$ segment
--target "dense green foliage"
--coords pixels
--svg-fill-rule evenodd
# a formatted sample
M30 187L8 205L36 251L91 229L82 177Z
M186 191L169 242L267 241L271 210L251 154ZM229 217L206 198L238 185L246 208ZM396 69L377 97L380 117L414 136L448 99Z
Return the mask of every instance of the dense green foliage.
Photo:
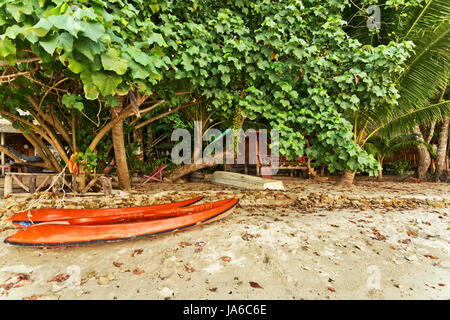
M393 109L399 97L395 79L400 75L412 49L411 42L388 42L375 46L365 45L345 32L346 22L343 17L351 5L349 1L324 0L242 1L166 1L157 3L148 1L56 0L7 0L0 2L0 58L25 71L27 64L18 62L38 56L41 60L40 67L43 72L51 73L56 70L69 77L84 91L84 96L72 91L76 96L65 96L63 103L81 111L92 104L83 101L98 99L114 106L114 95L124 95L131 91L164 100L166 104L176 106L187 97L174 95L178 91L190 91L194 97L215 108L231 114L238 109L250 120L262 115L273 128L280 130L280 153L292 158L307 154L318 164L325 164L330 171L349 169L376 174L380 164L354 141L352 124L344 117L362 106L370 110L381 104ZM89 113L99 110L97 105ZM307 138L312 146L307 149Z

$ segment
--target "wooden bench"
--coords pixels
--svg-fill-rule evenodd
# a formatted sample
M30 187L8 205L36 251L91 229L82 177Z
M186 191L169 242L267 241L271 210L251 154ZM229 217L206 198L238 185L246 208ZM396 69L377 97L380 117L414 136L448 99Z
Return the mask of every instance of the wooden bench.
M311 175L316 176L314 169L310 165L309 158L303 162L295 161L289 161L284 157L280 157L276 163L272 164L279 170L277 171L284 170L290 170L291 177L293 174L293 170L301 170L304 175ZM270 168L272 158L266 156L264 163L260 163L260 169L261 175L265 178L272 178L271 166Z
M51 179L51 183L57 182L54 180L58 179L58 173L33 173L11 172L5 172L4 192L4 196L11 194L13 189L13 184L16 183L25 191L30 193L34 193L40 191L47 183ZM38 177L44 177L43 181L37 186L36 183ZM29 177L28 186L22 180L23 177Z

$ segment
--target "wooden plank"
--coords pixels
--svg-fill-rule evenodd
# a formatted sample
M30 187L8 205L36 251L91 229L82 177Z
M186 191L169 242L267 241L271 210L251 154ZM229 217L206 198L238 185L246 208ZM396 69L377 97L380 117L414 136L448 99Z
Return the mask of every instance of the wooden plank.
M36 189L36 181L37 177L35 175L31 175L33 176L30 176L29 183L29 192L31 193L35 193Z
M112 178L103 176L99 178L102 184L103 192L105 196L109 196L112 195Z
M220 171L216 171L213 175L211 181L213 183L231 186L239 188L249 189L256 190L284 190L284 186L282 181L262 178L254 176L230 172Z
M51 177L50 176L46 176L48 177L45 177L42 183L36 188L35 192L39 192L46 184Z
M17 176L13 175L12 176L13 180L23 189L28 192L29 192L29 187L24 184Z
M5 177L4 188L4 196L7 196L12 193L12 176L8 174L7 173Z
M97 182L98 178L96 177L94 177L94 180L93 178L80 193L82 194L85 193Z

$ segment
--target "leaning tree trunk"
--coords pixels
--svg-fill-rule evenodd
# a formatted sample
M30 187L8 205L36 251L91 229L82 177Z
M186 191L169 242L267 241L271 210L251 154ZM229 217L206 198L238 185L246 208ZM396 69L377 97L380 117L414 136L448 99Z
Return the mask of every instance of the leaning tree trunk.
M447 118L442 124L439 134L438 146L436 164L436 168L435 177L436 181L439 181L446 168L447 145L448 141L448 136L450 121L450 117L447 117Z
M418 154L418 166L417 170L418 178L421 179L425 178L427 172L431 164L431 159L430 154L428 150L424 145L421 144L417 146ZM414 133L418 134L416 139L420 141L424 141L424 139L419 126L415 126Z
M217 163L204 163L202 160L202 163L197 163L185 164L173 170L166 178L167 181L172 182L178 180L187 175L202 169L218 165ZM222 155L218 154L217 157L226 157L226 153L222 153Z
M336 184L337 186L348 187L352 186L354 179L356 171L343 170L345 171Z
M378 179L377 177L378 181L383 181L383 170L378 170Z
M112 127L112 137L114 149L114 152L116 163L120 189L126 191L131 190L131 185L129 176L129 172L127 162L125 148L124 136L123 125L123 121L119 121L117 124ZM118 101L118 105L111 108L112 115L112 119L116 118L122 109L123 107L123 97L117 96Z

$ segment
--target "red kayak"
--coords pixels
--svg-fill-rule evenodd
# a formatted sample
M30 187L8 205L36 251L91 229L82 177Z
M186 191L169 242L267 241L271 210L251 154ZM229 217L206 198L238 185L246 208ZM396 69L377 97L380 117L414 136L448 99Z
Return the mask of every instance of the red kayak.
M227 199L214 202L186 207L143 212L104 216L96 216L64 220L64 224L77 225L94 225L109 224L125 222L132 222L146 220L153 220L166 218L187 215L205 211L231 203L235 200L233 199ZM59 220L54 222L60 222Z
M209 223L228 216L232 212L239 201L236 197L227 201L219 201L203 205L194 206L195 210L189 214L154 220L148 220L144 217L140 221L120 223L116 223L96 225L71 225L66 221L57 221L32 225L12 235L5 240L5 243L16 245L45 247L56 246L63 246L101 242L133 239L182 230Z
M15 214L10 219L11 222L16 225L30 224L31 222L35 224L38 223L63 220L74 219L89 217L109 216L113 215L132 214L157 211L185 207L193 204L201 200L204 197L201 196L187 200L173 203L137 207L125 208L111 208L89 209L59 209L51 208L33 209ZM32 215L30 220L28 214Z

